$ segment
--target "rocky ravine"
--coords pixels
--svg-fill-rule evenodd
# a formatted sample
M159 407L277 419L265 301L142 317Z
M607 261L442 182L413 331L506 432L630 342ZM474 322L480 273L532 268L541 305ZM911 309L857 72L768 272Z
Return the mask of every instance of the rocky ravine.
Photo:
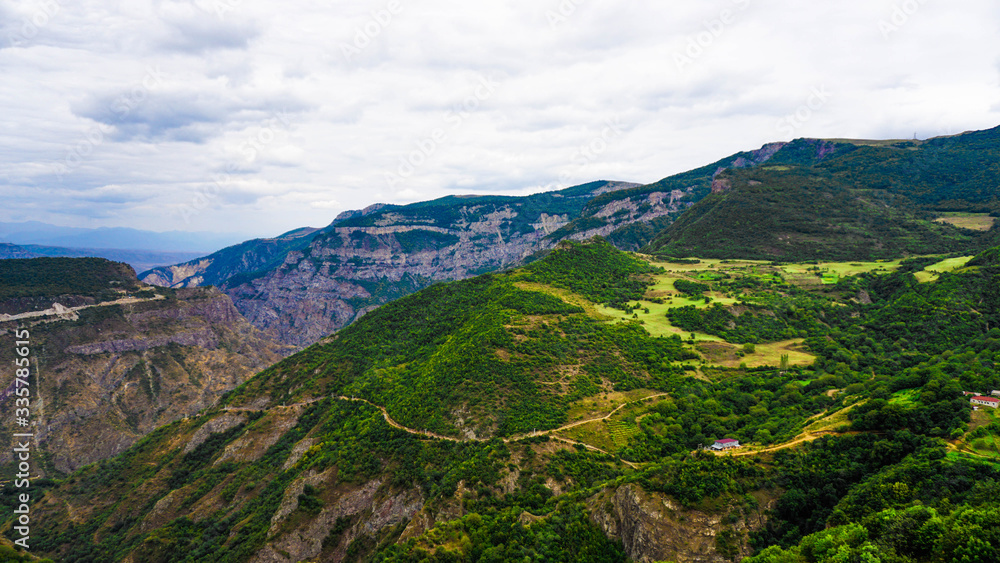
M282 356L283 347L264 337L239 314L228 297L214 288L182 289L169 296L126 304L93 306L65 315L0 323L0 334L7 334L19 327L31 331L32 372L37 373L31 407L35 445L48 461L34 465L41 473L66 472L119 453L162 424L193 414L215 403L219 397ZM4 392L0 410L3 421L14 421L14 400ZM13 346L0 350L0 361L9 364L13 359ZM12 463L12 449L5 446L0 463ZM12 433L4 432L8 443Z
M310 235L309 243L288 250L279 264L268 269L232 276L218 283L248 320L275 340L297 346L306 346L343 327L375 307L438 281L461 279L522 264L529 257L567 238L581 240L597 235L608 236L620 228L674 214L692 204L691 189L647 192L612 200L586 212L587 219L574 221L595 196L638 187L634 184L600 182L585 190L573 189L523 198L452 198L404 207L380 205L341 215L331 226ZM142 275L145 282L176 287L202 284L216 261L234 259L224 251L196 262L154 270Z
M590 499L591 518L610 538L621 541L629 558L639 563L650 563L658 561L676 561L680 563L722 563L739 560L752 554L749 544L749 533L762 527L766 521L765 514L774 501L762 492L753 493L756 506L730 506L718 513L683 507L670 497L657 493L651 493L634 484L627 484L601 493Z

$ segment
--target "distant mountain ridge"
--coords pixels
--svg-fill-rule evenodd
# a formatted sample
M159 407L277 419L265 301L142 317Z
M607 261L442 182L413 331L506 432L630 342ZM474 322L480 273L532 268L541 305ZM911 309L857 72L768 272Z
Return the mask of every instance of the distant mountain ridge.
M142 280L159 286L184 287L212 284L221 287L250 321L286 344L307 345L346 325L376 307L438 281L460 279L524 263L564 239L583 239L598 235L614 237L616 231L642 221L652 223L680 212L693 202L694 187L666 192L657 191L611 200L608 205L588 208L592 199L637 189L637 184L601 181L552 192L527 196L454 196L402 206L380 204L342 214L330 226L315 232L293 233L289 236L245 242L196 261L143 273Z
M91 257L104 258L109 260L128 263L139 273L156 267L197 258L201 253L110 249L54 247L30 244L18 245L7 243L0 243L0 259L13 259L47 257Z
M215 285L223 289L251 323L285 343L303 347L386 302L438 281L459 279L528 263L563 240L583 240L599 234L619 249L673 255L779 258L883 257L895 254L949 252L970 246L978 248L1000 238L993 233L980 234L933 222L935 210L1000 212L996 198L1000 141L997 129L920 141L879 141L808 139L769 143L756 150L737 153L713 163L645 185L603 181L530 196L453 196L407 205L374 204L362 210L343 212L325 229L301 229L278 237L244 242L199 259L142 273L145 282L172 287ZM822 221L824 214L837 217L830 226Z
M1000 128L920 141L821 141L801 139L788 144L762 167L721 171L713 183L712 192L656 237L643 251L682 257L785 259L874 259L983 249L997 243L998 231L977 232L933 221L947 211L1000 215ZM817 145L824 157L816 159Z
M460 279L525 263L564 240L584 240L599 234L622 250L639 250L692 205L711 192L714 177L726 169L758 166L779 155L788 143L770 143L757 150L737 153L714 163L646 185L620 182L599 181L532 196L453 196L407 205L374 204L363 209L341 213L326 229L287 233L279 238L248 241L193 261L148 271L139 276L148 283L171 287L217 285L232 297L238 309L256 326L283 342L300 346L312 343L389 300L411 293L436 281ZM817 146L814 159L821 159L827 154Z
M171 231L167 232L158 232L118 227L86 228L66 227L35 221L24 222L0 222L0 242L22 245L35 245L49 247L97 249L135 250L165 252L202 253L233 244L244 239L245 235L229 233Z

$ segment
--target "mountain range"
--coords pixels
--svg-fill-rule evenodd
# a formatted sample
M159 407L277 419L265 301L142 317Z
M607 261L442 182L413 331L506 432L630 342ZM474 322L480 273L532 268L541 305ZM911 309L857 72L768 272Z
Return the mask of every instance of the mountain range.
M354 561L391 562L516 561L778 563L997 561L1000 556L1000 420L989 395L1000 388L1000 247L994 222L1000 185L1000 128L923 141L800 140L772 144L648 185L603 181L527 197L455 196L403 206L378 205L340 215L330 225L242 243L195 260L142 273L105 260L5 260L0 268L0 330L31 329L36 363L32 409L44 477L30 483L33 555L0 544L0 555L28 560L40 554L61 561ZM0 407L12 435L14 406L6 396ZM14 511L20 500L5 486L0 503ZM8 542L20 536L10 517L1 528Z
M999 209L995 195L1000 179L997 129L923 141L861 141L802 139L787 143L772 143L648 185L604 181L526 197L456 196L402 206L375 204L365 209L343 213L324 229L300 229L272 239L252 240L182 264L150 270L139 277L147 283L168 287L214 285L226 293L252 324L280 342L301 347L343 327L382 304L439 281L454 280L527 263L562 240L584 240L599 234L619 249L679 257L687 255L776 259L875 259L889 256L945 252L989 246L995 235L933 221L948 212L987 214Z

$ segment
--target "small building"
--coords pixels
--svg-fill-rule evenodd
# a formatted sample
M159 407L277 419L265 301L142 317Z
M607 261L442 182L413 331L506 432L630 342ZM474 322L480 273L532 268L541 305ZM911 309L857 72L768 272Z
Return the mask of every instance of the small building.
M974 405L979 405L994 408L1000 407L1000 398L980 396L974 396L970 399L970 403Z
M991 392L991 396L1000 397L1000 390L992 390Z
M738 440L732 439L726 439L716 440L714 444L711 447L711 449L718 450L724 450L734 448L738 448L740 445Z

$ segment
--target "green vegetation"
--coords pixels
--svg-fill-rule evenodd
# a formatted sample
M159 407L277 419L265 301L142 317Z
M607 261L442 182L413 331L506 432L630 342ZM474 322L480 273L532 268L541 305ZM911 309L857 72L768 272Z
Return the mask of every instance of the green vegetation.
M767 168L729 171L722 173L733 188L704 198L657 237L645 251L674 255L725 258L778 258L788 261L815 259L838 260L866 260L895 257L904 254L929 254L959 251L979 244L976 234L946 224L934 223L918 204L903 195L853 187L866 184L851 184L820 166L782 171Z
M830 259L843 260L893 258L906 254L934 254L988 247L998 243L988 213L1000 211L995 194L987 186L997 186L1000 128L920 142L875 145L798 140L780 149L764 167L725 170L715 182L729 188L707 196L656 237L643 251L670 255L730 258ZM953 212L979 212L979 217L956 216Z
M112 262L101 258L33 258L0 260L0 300L21 297L51 297L63 295L74 295L89 296L109 300L120 296L118 290L129 291L138 289L139 284L131 267L123 263Z
M675 289L683 294L691 296L701 295L702 294L710 289L708 285L689 281L683 279L679 279L673 282L673 285ZM700 274L698 279L703 279L702 276L707 274ZM710 279L706 277L705 279Z
M575 292L597 303L605 303L620 309L626 301L641 299L652 282L648 275L661 270L627 254L616 251L602 239L598 238L586 244L566 240L544 260L532 264L525 268L519 279L547 284Z

